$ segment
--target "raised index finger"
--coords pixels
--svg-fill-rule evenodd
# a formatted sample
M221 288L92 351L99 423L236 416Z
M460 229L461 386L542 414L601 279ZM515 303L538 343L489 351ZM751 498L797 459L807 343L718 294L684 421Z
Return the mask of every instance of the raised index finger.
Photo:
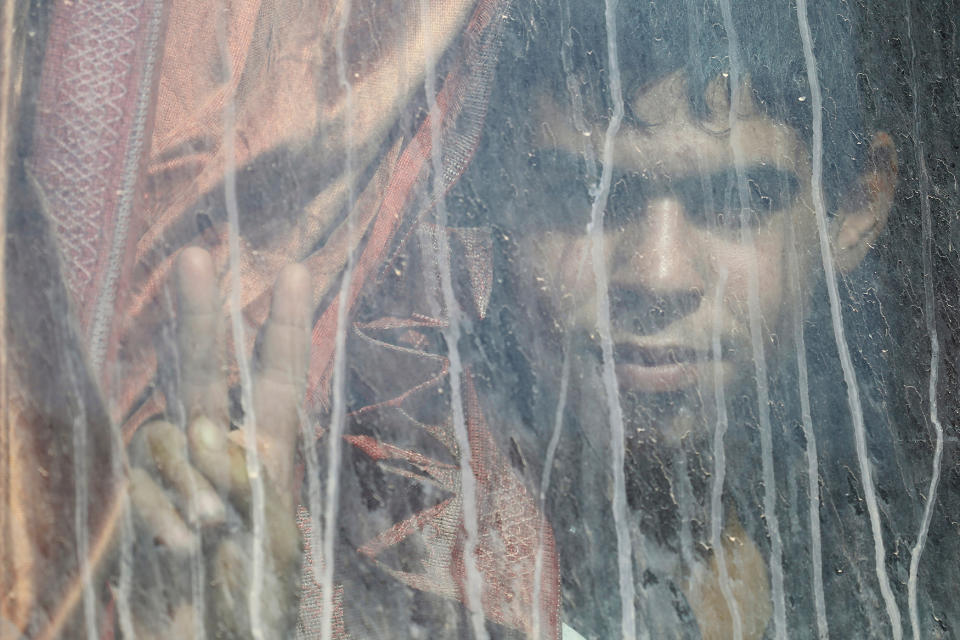
M204 249L188 248L183 251L178 259L176 271L176 283L178 306L177 316L181 395L189 422L201 415L226 428L229 415L226 377L223 368L223 348L221 338L221 311L220 294L211 257Z
M296 440L299 429L299 407L304 393L306 373L309 360L311 301L310 275L307 269L301 265L289 265L280 273L274 288L270 316L263 330L254 384L254 402L258 432L262 445L265 465L274 481L284 485L292 480L291 472Z

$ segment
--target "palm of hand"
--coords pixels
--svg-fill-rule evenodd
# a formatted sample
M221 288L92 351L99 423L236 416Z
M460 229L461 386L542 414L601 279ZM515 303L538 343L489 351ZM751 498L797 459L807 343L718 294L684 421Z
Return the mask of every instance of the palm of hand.
M308 271L298 264L284 268L275 285L270 315L262 330L259 353L254 364L253 411L257 424L257 456L250 456L241 439L244 430L229 432L229 402L222 358L220 297L210 255L196 248L183 251L177 266L179 398L167 400L182 402L187 424L186 432L169 422L157 419L141 427L133 444L129 496L136 516L138 536L134 573L134 630L140 638L198 637L204 634L213 638L287 637L295 624L300 583L301 542L295 519L293 463L300 424L299 411L309 354L310 287ZM255 472L261 464L264 472L260 483Z

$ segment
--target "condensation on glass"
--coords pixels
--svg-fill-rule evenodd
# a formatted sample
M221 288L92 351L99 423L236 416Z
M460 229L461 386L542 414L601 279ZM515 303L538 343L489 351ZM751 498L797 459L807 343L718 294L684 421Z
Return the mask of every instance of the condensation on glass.
M693 1L375 0L331 1L39 0L0 8L0 153L3 157L0 366L0 638L506 638L569 639L951 638L960 630L960 460L957 449L960 264L958 257L958 34L950 3Z

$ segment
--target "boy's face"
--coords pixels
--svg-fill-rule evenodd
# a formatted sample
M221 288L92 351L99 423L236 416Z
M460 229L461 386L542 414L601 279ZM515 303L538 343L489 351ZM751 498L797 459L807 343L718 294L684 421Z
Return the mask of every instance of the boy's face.
M670 397L714 388L717 374L724 388L732 389L753 377L755 369L750 327L750 310L758 314L766 353L776 355L771 347L793 333L789 322L795 304L804 300L822 271L811 188L811 154L795 130L773 120L754 104L750 87L744 87L734 129L730 131L730 108L725 79L719 77L707 87L708 118L703 121L690 113L683 75L674 73L627 97L630 109L644 125L624 123L614 143L613 179L604 219L604 265L593 264L590 238L586 230L592 197L588 191L589 157L601 158L604 130L577 131L571 118L554 103L541 102L541 126L535 137L533 185L555 204L545 211L516 213L521 220L527 214L538 222L516 233L522 273L533 275L534 294L552 317L560 331L569 332L575 345L590 345L597 326L595 267L606 269L616 372L621 391L634 397L673 392ZM741 202L733 146L738 147L747 200ZM746 209L746 226L741 226L741 210ZM719 362L715 358L715 343L719 343Z

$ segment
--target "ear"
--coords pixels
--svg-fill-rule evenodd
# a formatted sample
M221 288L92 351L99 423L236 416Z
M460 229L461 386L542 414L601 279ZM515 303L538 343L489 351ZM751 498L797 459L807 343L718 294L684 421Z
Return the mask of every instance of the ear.
M898 175L897 152L892 139L886 132L878 132L872 139L864 171L850 196L842 201L839 211L833 222L833 241L835 262L841 273L847 273L858 267L878 237L885 228L894 199Z

